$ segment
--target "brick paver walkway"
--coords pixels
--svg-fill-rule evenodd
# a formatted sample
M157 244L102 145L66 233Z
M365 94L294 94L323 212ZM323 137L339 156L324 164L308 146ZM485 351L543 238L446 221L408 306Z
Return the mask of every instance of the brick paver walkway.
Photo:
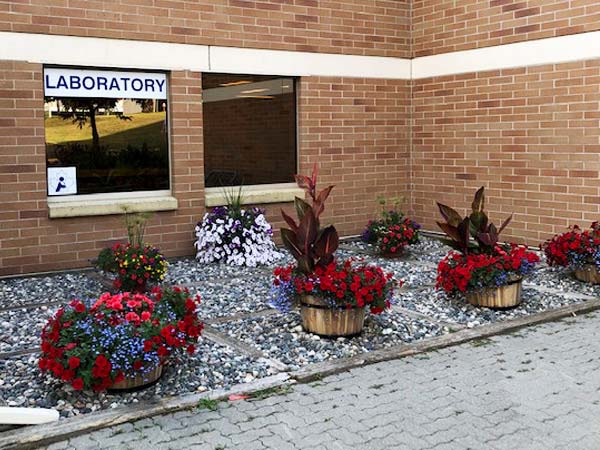
M221 403L216 411L202 410L179 412L103 430L52 445L52 449L114 448L119 449L244 449L378 450L407 449L516 449L520 450L581 449L600 449L600 312L542 325L513 334L470 343L418 356L364 367L310 384L294 386L290 393L259 400Z

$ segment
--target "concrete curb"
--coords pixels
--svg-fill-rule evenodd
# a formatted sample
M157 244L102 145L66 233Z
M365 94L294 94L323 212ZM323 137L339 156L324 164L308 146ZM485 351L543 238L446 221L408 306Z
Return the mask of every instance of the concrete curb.
M414 344L402 345L358 355L344 360L331 361L310 365L290 374L291 377L301 383L309 382L323 377L350 370L354 368L427 352L451 346L459 345L470 341L513 332L522 328L534 325L558 320L583 314L600 309L600 297L586 302L562 307L540 313L469 329L465 328L452 333L428 339Z
M60 441L79 435L100 429L158 415L194 408L204 399L217 400L224 400L233 394L246 394L282 386L287 384L296 383L285 372L276 375L260 379L250 383L236 385L227 390L222 389L200 393L162 399L156 402L141 402L134 405L128 405L110 410L92 413L57 422L20 428L16 430L0 433L0 450L30 449Z
M600 309L600 297L583 303L563 307L537 314L471 329L463 329L454 333L433 338L417 343L378 350L343 360L314 364L292 373L281 373L249 383L237 385L228 390L219 390L168 398L155 402L145 402L81 416L49 424L24 427L16 430L0 433L0 450L26 450L68 439L72 437L103 428L154 416L194 408L203 399L223 400L232 394L250 393L298 382L305 383L362 366L397 359L496 335L510 333L525 327L575 316Z

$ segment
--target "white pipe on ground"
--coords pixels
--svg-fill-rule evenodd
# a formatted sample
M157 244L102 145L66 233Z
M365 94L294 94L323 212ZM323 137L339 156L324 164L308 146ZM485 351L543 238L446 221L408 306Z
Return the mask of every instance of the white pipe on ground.
M35 408L9 407L0 407L0 424L23 425L30 425L46 423L56 421L59 419L59 412L53 409Z

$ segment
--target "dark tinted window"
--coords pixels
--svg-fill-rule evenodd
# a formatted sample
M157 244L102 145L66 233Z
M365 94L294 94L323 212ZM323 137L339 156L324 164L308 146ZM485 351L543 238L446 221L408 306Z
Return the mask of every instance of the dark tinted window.
M207 187L267 184L293 182L296 169L296 105L295 80L289 77L221 74L203 74L202 80L203 94L203 116L205 183Z

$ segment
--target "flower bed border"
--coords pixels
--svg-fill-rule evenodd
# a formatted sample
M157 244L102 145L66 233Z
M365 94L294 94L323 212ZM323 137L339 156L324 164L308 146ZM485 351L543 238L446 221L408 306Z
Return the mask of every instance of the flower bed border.
M0 450L30 449L64 440L96 430L163 414L195 408L202 399L224 400L233 394L250 393L265 389L287 385L297 382L304 383L363 366L410 356L493 336L510 333L529 326L554 321L587 313L600 309L600 297L579 303L558 308L527 316L482 326L423 340L417 343L400 345L363 354L341 360L312 364L294 372L282 373L260 379L250 383L240 384L226 390L221 389L200 394L193 394L166 398L156 402L140 402L134 406L128 405L105 411L96 412L47 424L24 427L19 429L0 433ZM590 296L577 296L583 299Z

